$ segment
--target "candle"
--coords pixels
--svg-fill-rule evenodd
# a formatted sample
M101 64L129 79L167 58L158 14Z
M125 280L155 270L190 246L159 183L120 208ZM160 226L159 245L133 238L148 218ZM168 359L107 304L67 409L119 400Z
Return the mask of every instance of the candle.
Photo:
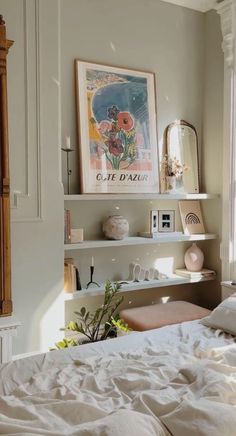
M94 267L94 256L92 256L91 261L91 266Z
M70 139L70 137L66 137L66 148L69 149L71 148Z

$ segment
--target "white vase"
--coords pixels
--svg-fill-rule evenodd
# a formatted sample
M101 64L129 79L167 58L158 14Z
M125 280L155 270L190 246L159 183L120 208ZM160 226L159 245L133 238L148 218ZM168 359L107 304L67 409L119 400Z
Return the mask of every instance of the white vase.
M167 193L171 193L172 191L172 193L176 191L176 176L166 176L166 191Z
M196 243L193 243L187 250L185 253L184 258L185 265L187 269L187 270L195 272L201 271L201 270L203 266L204 259L204 255L202 251L197 245Z
M115 215L108 217L108 218L103 224L103 228L102 228L105 235L108 239L121 240L128 236L129 228L129 224L128 222L123 216L119 215Z

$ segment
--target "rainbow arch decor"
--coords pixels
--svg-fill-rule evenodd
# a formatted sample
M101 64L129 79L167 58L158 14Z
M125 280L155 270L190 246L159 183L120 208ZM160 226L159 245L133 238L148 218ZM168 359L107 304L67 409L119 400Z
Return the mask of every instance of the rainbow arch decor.
M205 233L205 229L202 216L200 201L198 200L182 200L184 201L179 201L179 207L181 218L183 229L185 234L189 235L192 234L203 234Z
M75 60L77 117L81 189L82 193L159 193L159 174L157 132L155 86L155 77L153 73L140 71L88 62Z

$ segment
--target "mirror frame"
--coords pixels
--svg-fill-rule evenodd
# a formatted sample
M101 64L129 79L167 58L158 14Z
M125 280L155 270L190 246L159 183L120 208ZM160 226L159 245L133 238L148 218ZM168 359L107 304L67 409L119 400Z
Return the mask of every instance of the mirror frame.
M1 14L0 17L0 316L7 316L12 314L11 278L11 257L10 242L11 238L10 231L10 188L9 165L8 123L7 92L7 64L6 60L9 49L13 43L13 41L7 40L5 23Z
M198 137L196 129L193 125L186 121L182 119L179 120L176 120L167 126L165 130L165 137L166 151L169 156L170 154L170 146L168 141L169 135L170 130L175 126L182 125L189 127L194 131L196 138L196 144L197 162L197 166L198 186L198 190L192 193L199 193L200 191L200 181L199 162L199 156L198 141Z

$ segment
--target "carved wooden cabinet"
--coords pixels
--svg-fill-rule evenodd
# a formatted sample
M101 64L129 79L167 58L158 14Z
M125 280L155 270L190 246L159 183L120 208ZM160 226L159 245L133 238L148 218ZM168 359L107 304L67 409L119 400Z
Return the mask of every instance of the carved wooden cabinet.
M6 30L5 23L2 16L0 16L0 315L6 316L12 314L11 285L11 264L10 241L10 188L9 165L8 125L7 94L7 66L6 60L9 49L14 42L6 39Z

